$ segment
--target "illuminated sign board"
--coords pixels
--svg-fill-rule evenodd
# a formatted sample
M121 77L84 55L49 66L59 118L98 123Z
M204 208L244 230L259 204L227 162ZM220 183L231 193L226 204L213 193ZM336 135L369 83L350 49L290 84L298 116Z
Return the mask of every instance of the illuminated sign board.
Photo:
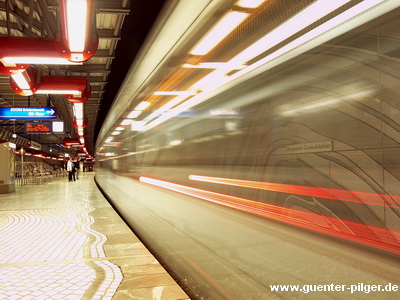
M52 107L0 107L0 119L56 119L57 117L56 112L56 108Z
M52 129L53 133L64 133L64 121L53 121L52 124Z
M26 121L25 124L25 133L30 134L28 133L35 134L47 134L51 133L55 134L60 133L64 133L64 122L62 121Z
M52 133L52 129L51 122L25 122L25 133L36 133L34 134L41 133Z

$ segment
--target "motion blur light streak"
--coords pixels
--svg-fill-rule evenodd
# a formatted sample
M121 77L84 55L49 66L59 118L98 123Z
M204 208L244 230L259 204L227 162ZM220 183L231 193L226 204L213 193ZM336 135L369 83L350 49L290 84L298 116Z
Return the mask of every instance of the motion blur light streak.
M385 200L389 201L391 199L400 203L400 196L379 194L370 193L353 191L347 191L335 189L302 186L285 184L245 180L225 178L213 177L194 175L190 175L189 179L197 181L228 185L242 187L258 189L292 194L339 200L365 204L382 206L386 205L395 208L400 208L399 204L394 202L390 203L383 201Z
M286 45L268 55L238 72L229 76L225 75L234 69L225 67L214 71L201 79L191 87L191 90L203 90L201 92L189 100L184 102L167 113L150 122L150 118L145 120L146 124L143 129L144 132L160 124L184 111L189 109L207 100L211 93L216 91L228 83L240 78L263 65L267 66L274 60L279 57L283 59L286 54L288 59L295 48L299 51L300 47L309 47L308 43L312 40L316 43L316 37L323 38L324 34L333 38L332 29L344 24L348 21L383 2L383 0L366 0L322 24ZM241 66L269 49L271 49L281 42L293 35L299 32L303 29L349 2L349 0L331 1L325 0L315 1L315 2L270 32L227 62L225 66Z
M313 3L297 14L280 25L243 51L231 60L230 62L237 64L243 64L249 61L255 57L272 48L281 42L290 37L320 19L347 3L349 0L332 1L328 0L321 0Z
M357 223L316 214L268 204L246 199L199 189L169 182L142 176L139 181L184 194L229 207L295 226L311 230L378 249L400 255L400 232L396 232ZM347 226L347 232L340 231L336 231L335 228L339 228L338 224ZM309 223L311 219L313 223Z
M255 8L262 4L265 0L241 0L236 4L238 5L245 8Z
M227 36L248 17L249 14L235 11L231 11L225 15L197 45L192 49L191 54L196 55L205 55L210 51Z
M311 41L316 42L319 38L324 39L323 36L333 38L334 36L333 29L342 30L338 27L345 27L349 25L348 21L351 20L355 21L355 18L359 16L362 18L362 14L372 8L376 7L385 0L365 0L323 24L315 28L277 50L268 55L244 69L231 76L231 79L238 78L255 69L263 65L266 65L276 59L285 55L287 55L292 51L301 46L310 47ZM252 49L253 45L245 50L250 53L243 52L231 60L230 63L243 63L249 60L249 57L255 57L258 52L258 46ZM387 2L383 4L386 4L389 6L394 4ZM271 64L271 69L275 64ZM244 55L250 55L248 58ZM377 10L379 13L379 6ZM252 56L250 54L253 52ZM257 41L255 45L257 45Z
M196 264L191 260L188 260L189 263L200 273L206 278L207 278L208 281L213 283L218 289L220 291L226 296L229 298L227 299L233 299L235 298L224 289L209 275Z

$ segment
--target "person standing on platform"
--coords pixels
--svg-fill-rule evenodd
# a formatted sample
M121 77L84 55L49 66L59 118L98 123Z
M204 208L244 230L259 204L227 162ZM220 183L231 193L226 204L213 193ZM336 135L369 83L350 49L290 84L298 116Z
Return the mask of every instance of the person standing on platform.
M74 178L75 181L74 174L74 165L70 157L69 157L67 161L67 165L66 167L68 174L68 179L70 183Z
M76 177L77 181L79 179L80 169L80 158L77 159L77 160L73 162L76 170Z

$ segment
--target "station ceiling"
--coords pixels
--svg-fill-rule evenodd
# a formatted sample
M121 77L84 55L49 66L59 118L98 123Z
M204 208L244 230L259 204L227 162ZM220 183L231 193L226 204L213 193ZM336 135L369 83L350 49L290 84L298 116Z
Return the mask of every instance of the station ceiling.
M121 29L126 16L130 13L130 0L95 0L96 29L99 37L98 49L94 56L82 65L36 65L42 75L84 76L88 81L91 87L91 96L85 103L85 114L89 120L86 130L86 147L91 155L94 151L94 130L99 119L100 106L111 69L112 63L115 57L115 51L121 38ZM58 0L0 0L0 36L31 37L42 37L53 38L57 25L57 18ZM53 106L57 108L58 119L65 121L65 134L51 135L41 135L32 139L39 139L39 142L47 147L60 148L64 137L76 137L76 130L72 124L73 118L72 105L64 95L54 95L50 97L42 95L22 96L14 93L10 86L9 76L0 74L0 106ZM0 120L0 139L7 140L14 131L18 137L15 141L21 146L31 137L24 134L23 122L10 120Z

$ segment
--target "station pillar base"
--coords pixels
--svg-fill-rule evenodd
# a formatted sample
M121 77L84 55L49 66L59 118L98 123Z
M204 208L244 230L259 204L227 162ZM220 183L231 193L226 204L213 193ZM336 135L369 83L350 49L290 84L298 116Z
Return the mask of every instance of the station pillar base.
M13 184L0 184L0 194L6 194L15 192L15 183L11 183Z

